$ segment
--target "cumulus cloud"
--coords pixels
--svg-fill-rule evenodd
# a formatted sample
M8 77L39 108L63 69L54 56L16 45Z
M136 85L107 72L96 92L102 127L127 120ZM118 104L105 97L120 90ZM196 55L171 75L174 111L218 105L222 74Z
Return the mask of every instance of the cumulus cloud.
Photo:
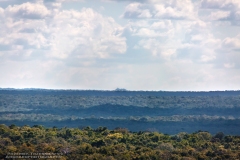
M240 35L238 36L237 36L233 38L228 37L224 39L222 43L223 47L229 48L232 49L240 49Z
M165 38L169 37L170 38L171 33L172 35L173 28L174 28L172 23L170 20L166 20L152 21L143 20L141 21L136 21L138 22L132 21L134 22L129 22L129 23L126 27L130 29L128 30L132 30L131 31L130 35L131 33L133 36L148 37L160 37Z
M231 37L227 37L221 40L219 40L219 47L215 48L216 52L217 52L215 61L214 62L215 66L219 68L234 69L239 69L240 67L239 63L238 62L240 58L239 49L240 51L240 37L238 34L237 36Z
M240 1L236 0L202 0L201 3L201 8L204 9L214 9L208 17L207 15L207 19L211 21L212 20L226 20L230 21L232 25L240 25L239 21L240 17L239 11L240 7ZM217 11L214 11L215 10Z
M34 87L32 86L47 88L69 88L80 87L79 83L86 85L81 87L91 88L98 85L99 76L107 71L103 68L95 68L101 64L95 62L101 59L113 58L115 54L125 54L127 47L126 42L126 38L122 36L123 27L115 22L112 17L104 16L90 8L84 8L77 10L66 10L61 8L62 4L68 1L40 1L28 2L17 5L10 5L4 8L0 8L0 61L1 65L0 70L6 77L0 81L3 86L20 87ZM95 74L96 82L89 81ZM90 68L95 67L94 71ZM89 70L85 67L90 67ZM9 81L5 79L11 79Z
M15 50L21 50L21 54L24 54L24 49L28 54L34 52L39 54L41 58L43 54L47 57L53 57L63 59L70 56L75 58L86 57L104 57L118 53L124 53L126 50L125 38L121 36L122 27L116 23L111 17L105 17L89 8L85 8L80 11L70 10L60 10L54 11L44 5L44 3L31 3L27 2L19 5L9 6L5 9L0 8L0 14L4 15L0 33L2 35L0 39L0 44L5 46L4 49ZM35 59L38 56L34 55Z
M189 0L178 1L172 0L170 1L157 1L159 2L146 1L149 3L143 3L133 2L126 6L125 11L122 17L135 19L136 18L147 18L166 19L193 19L195 15L193 3ZM184 7L181 6L186 6Z
M236 0L202 0L201 3L201 7L204 8L220 9L238 9L240 6L240 1Z
M215 11L211 12L211 13L208 17L207 19L211 21L220 20L227 20L229 17L231 13L230 11L216 11L214 12Z
M50 11L44 6L40 4L34 3L30 3L29 2L19 5L10 6L5 9L5 13L7 16L14 17L24 18L31 19L40 19L45 17L49 15L50 13Z
M195 63L204 64L212 64L218 67L220 62L222 68L225 64L233 64L232 60L234 60L235 54L228 54L228 60L223 58L223 52L231 52L238 50L238 38L226 38L222 40L214 36L214 25L219 25L212 22L215 21L226 21L237 22L236 19L238 11L234 10L238 8L238 2L229 0L224 2L211 0L202 0L199 7L199 4L192 1L173 1L175 0L167 1L160 1L148 0L150 1L138 2L133 2L126 6L123 17L131 19L128 25L130 33L134 36L140 37L140 39L135 47L137 49L146 49L154 56L158 56L165 61L174 60L188 60ZM195 14L205 8L209 9L207 14ZM146 11L151 14L147 16L139 16ZM237 65L231 65L233 69Z
M55 15L54 20L53 26L54 26L51 30L53 38L51 40L52 47L52 51L53 55L57 55L62 52L63 58L65 53L66 57L69 54L77 54L80 56L97 56L104 57L108 55L114 53L124 53L126 50L125 38L121 37L121 30L122 30L121 26L116 23L112 18L106 18L91 9L85 8L81 12L73 11L62 11ZM64 31L59 30L60 28L64 28Z

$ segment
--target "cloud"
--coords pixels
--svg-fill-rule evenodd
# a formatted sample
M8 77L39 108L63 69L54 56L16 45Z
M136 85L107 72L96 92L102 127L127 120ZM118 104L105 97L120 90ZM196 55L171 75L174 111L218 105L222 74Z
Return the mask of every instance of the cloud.
M236 54L232 53L238 50L238 38L226 38L222 40L215 36L213 28L219 25L212 22L215 21L227 21L236 22L238 12L233 9L238 7L238 3L233 1L228 1L221 5L216 1L201 1L200 6L192 1L145 1L141 3L133 2L126 6L123 17L131 19L128 25L129 31L132 36L138 36L139 40L134 49L144 49L150 52L152 56L160 58L162 62L175 61L188 61L200 64L212 64L213 66L224 67L224 64L235 64ZM196 14L199 11L204 8L209 8L207 16ZM150 16L140 16L142 12L148 11ZM223 58L223 52L229 52L229 58ZM229 65L233 68L238 67L235 65ZM186 14L192 15L190 17ZM222 25L228 25L227 23ZM187 7L180 7L185 6Z
M134 36L138 36L142 38L134 48L138 49L142 48L148 50L154 56L158 57L164 61L179 60L184 59L199 63L206 63L212 62L216 57L214 48L215 48L220 44L219 40L214 37L209 30L209 26L205 22L200 20L196 21L174 21L169 20L149 21L145 21L141 20L141 23L130 23L132 27L131 34Z
M239 70L240 66L238 62L240 58L240 53L239 55L240 47L240 37L238 34L237 36L231 37L227 37L221 40L218 48L215 49L217 53L216 56L216 58L214 62L216 67L218 68L233 69Z
M223 47L231 49L236 49L234 50L240 49L240 35L238 36L237 36L233 38L228 37L224 39L222 43Z
M211 12L211 13L208 17L207 19L211 21L222 20L227 20L230 16L231 12L229 11L218 11L214 12L215 11Z
M201 3L201 9L213 9L210 14L211 15L207 16L207 20L225 20L230 21L232 25L240 25L239 21L240 19L240 11L239 13L240 7L240 1L236 0L202 0ZM214 11L215 10L217 11Z
M162 62L167 61L174 59L176 50L176 47L172 46L174 45L169 45L169 43L163 40L155 38L150 38L146 39L142 39L138 44L138 48L142 48L150 51L152 55L153 56L158 59L159 58L160 58Z
M201 3L201 7L204 8L219 9L236 9L240 8L240 1L236 0L202 0Z
M61 88L83 88L87 89L97 87L100 75L106 74L108 70L101 66L100 59L111 59L117 54L123 54L127 51L126 38L122 36L123 27L116 23L113 18L104 16L90 8L83 8L80 10L66 10L54 7L48 1L48 4L40 2L32 3L27 2L22 4L9 6L4 9L0 7L0 64L1 62L0 72L4 74L4 78L0 80L1 86L21 87ZM102 81L109 83L107 79L102 78Z
M2 16L4 12L4 9L0 7L0 15Z
M126 40L121 35L123 28L119 25L110 17L105 17L89 8L84 8L80 11L72 10L52 10L52 8L48 8L42 3L31 3L27 2L19 5L9 6L5 9L0 9L0 14L4 14L3 22L1 26L2 30L0 32L1 36L0 40L0 44L6 46L4 54L8 55L6 50L20 52L22 52L18 54L22 55L26 52L29 58L43 57L49 57L63 59L67 58L96 57L106 57L112 54L125 53L126 49Z
M122 17L127 18L133 19L138 18L144 18L163 19L193 19L195 15L193 3L189 0L177 1L174 0L170 1L157 1L159 2L146 1L149 3L142 3L134 2L127 5L123 14ZM181 7L184 6L186 7Z
M144 10L144 5L140 3L133 3L129 4L127 7L126 5L125 13L123 15L124 18L147 18L152 17L151 13L150 13L149 9L145 8ZM143 13L142 15L143 12L148 13L144 15Z
M141 20L139 21L130 21L126 27L125 25L125 29L127 28L132 36L147 37L160 37L164 38L169 37L172 33L173 25L171 21L169 20L147 21L149 20Z
M152 29L156 29L161 30L159 29L164 29L168 28L172 26L172 22L168 20L166 21L158 21L153 23L150 27Z
M140 28L136 34L133 35L135 35L145 37L157 37L166 36L166 34L165 33L157 32L154 30L146 28Z
M51 30L53 39L51 39L52 49L53 56L61 54L63 58L69 54L75 55L78 54L78 57L89 57L96 56L105 57L111 54L119 53L123 53L126 51L126 47L125 38L121 36L121 26L116 23L112 18L106 18L91 9L85 8L81 12L73 11L62 11L55 15L53 25L55 26ZM59 28L63 28L65 30L59 33Z
M213 60L217 58L216 57L215 55L208 54L206 55L202 55L200 61L204 62L208 62Z
M25 18L30 19L40 19L45 17L49 15L50 13L48 9L44 6L40 4L32 3L26 2L28 3L25 3L20 5L8 6L5 10L5 14L11 17Z

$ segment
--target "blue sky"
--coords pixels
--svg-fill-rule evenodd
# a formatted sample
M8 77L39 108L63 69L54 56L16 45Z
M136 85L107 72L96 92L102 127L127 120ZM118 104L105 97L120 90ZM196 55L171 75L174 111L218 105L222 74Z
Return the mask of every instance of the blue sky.
M0 0L0 87L29 88L74 89L98 89L111 90L118 87L130 90L162 90L177 91L240 90L240 0L234 0L156 0L138 0L134 1L122 0L44 0Z

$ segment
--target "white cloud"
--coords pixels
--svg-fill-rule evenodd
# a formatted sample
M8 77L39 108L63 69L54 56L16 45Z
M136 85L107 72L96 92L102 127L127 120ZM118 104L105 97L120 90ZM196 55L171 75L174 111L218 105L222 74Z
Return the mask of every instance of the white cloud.
M200 34L195 34L197 35L192 35L191 37L191 41L195 42L198 41L196 42L204 40L204 36Z
M224 20L228 19L231 13L229 12L231 11L216 11L214 12L215 11L211 12L211 13L208 17L207 19L211 21L220 20Z
M204 62L208 62L213 60L216 59L216 56L209 54L207 55L202 55L201 57L201 61Z
M206 19L211 21L214 20L225 20L230 21L232 25L240 25L239 21L240 17L239 15L240 5L240 1L236 0L202 0L201 3L201 9L211 9L211 13L210 15L205 17Z
M155 17L157 18L176 19L192 19L195 14L193 8L193 3L192 5L191 1L185 0L187 1L168 1L170 2L169 5L167 1L166 0L165 4L161 4L153 5L156 7L154 7L156 11ZM181 7L184 6L186 7Z
M161 30L162 29L166 29L170 27L172 28L172 22L169 20L165 20L167 21L161 21L153 22L153 24L149 27L152 29Z
M166 38L170 36L172 33L173 25L171 21L169 20L150 21L145 20L141 20L141 21L134 22L136 21L130 21L126 28L128 28L131 30L131 34L134 36L147 37L162 37Z
M125 40L118 32L122 33L121 32L122 29L120 25L116 24L112 18L106 18L90 9L84 9L80 12L74 11L63 11L58 13L54 18L54 27L51 29L53 37L52 42L53 54L57 55L62 52L62 55L66 56L71 53L75 54L79 54L79 56L91 56L89 57L96 56L105 57L113 53L123 53L126 51L126 47ZM61 32L60 28L64 28L64 31Z
M141 18L151 18L152 16L152 15L148 9L142 11L141 12L138 17Z
M140 41L139 40L138 46L150 51L154 57L159 57L163 60L167 60L166 61L170 60L175 57L176 47L173 46L175 45L170 45L170 44L159 40L155 38L151 38L147 39L144 39Z
M124 54L127 48L126 44L126 40L122 35L123 27L116 23L114 19L110 17L106 17L89 8L84 8L80 10L65 10L51 6L50 3L46 4L39 1L36 3L25 3L18 5L9 6L4 9L0 7L0 64L1 62L0 72L6 77L0 80L2 87L6 86L17 87L31 87L54 88L83 88L87 89L99 85L99 77L108 70L95 67L100 65L97 61L102 58L112 58L116 54ZM95 82L91 81L92 77L96 79ZM106 84L108 80L106 78Z
M179 60L184 59L199 63L213 62L216 57L215 49L218 48L221 42L212 35L209 30L209 26L205 22L200 20L196 21L177 21L173 22L169 20L162 21L148 21L148 23L141 23L143 27L140 25L136 25L139 26L132 30L132 35L136 36L140 36L145 39L141 39L135 47L137 49L143 48L151 52L153 56L157 56L163 60L169 61L174 60Z
M232 62L235 56L235 54L228 54L229 58L224 60L222 57L222 52L227 50L231 52L228 47L232 46L231 50L236 50L239 42L235 39L225 39L224 41L216 37L213 33L212 27L214 28L212 21L225 20L229 20L232 16L233 11L229 11L226 4L223 8L226 10L211 10L205 19L200 15L195 14L198 10L198 5L194 4L190 1L180 2L170 1L166 2L160 1L149 2L142 3L132 3L126 7L124 14L125 18L140 19L138 16L141 10L147 9L150 10L152 17L148 18L146 16L144 20L134 20L130 21L132 35L141 37L137 45L135 45L135 49L140 49L142 48L150 51L153 56L157 56L163 60L168 61L177 60L175 61L188 60L195 63L204 64L209 64L218 65L221 60L222 68L224 63ZM182 7L186 12L184 13L192 13L191 17L184 16L181 12L181 4L184 4L190 7ZM166 18L170 20L159 20L151 18L157 16L158 14L160 18ZM191 19L191 21L174 21L174 19ZM236 65L232 66L236 68ZM202 6L203 8L203 1ZM154 8L156 9L149 9Z
M0 7L0 15L2 16L4 12L4 9Z
M217 51L215 63L218 68L235 69L237 69L236 70L240 68L239 62L238 62L240 58L239 49L240 51L240 38L238 34L237 36L233 37L226 37L226 38L221 40L220 43L219 47L215 50Z
M193 3L189 0L184 0L180 2L180 1L173 0L171 1L160 1L151 3L139 3L135 2L131 3L127 6L126 5L125 11L123 15L124 18L148 18L167 19L194 19L196 12L195 14ZM184 6L186 7L181 7Z
M204 8L222 9L235 9L240 8L240 1L236 0L202 0L201 2L201 6Z
M147 28L141 28L137 31L137 33L133 35L135 35L145 37L159 37L160 36L161 37L166 36L166 33L162 32L156 32L156 30L152 30Z
M5 45L10 45L9 50L18 50L13 45L21 47L21 54L24 55L24 49L27 53L29 49L39 53L39 58L46 54L46 57L52 57L64 59L70 56L75 58L86 57L105 57L117 53L124 53L126 50L126 45L125 38L121 36L122 27L116 23L111 17L105 17L89 8L82 9L81 11L69 10L59 10L55 12L52 10L45 7L43 3L25 3L20 5L9 6L5 10L1 9L1 13L4 12L5 16L3 21L6 22L1 25L2 30L0 32L1 36L0 40L0 44ZM36 59L37 56L33 55Z
M40 19L45 17L49 15L50 13L48 9L44 6L40 4L34 3L30 3L28 2L20 5L8 6L5 10L5 14L12 17L26 18L33 19Z
M233 38L228 37L224 39L222 43L223 47L233 49L240 49L240 36L237 36Z
M126 6L124 15L122 16L125 18L149 18L153 16L151 14L149 8L145 8L145 5L140 3L135 3L137 2L133 3L132 3L127 6Z

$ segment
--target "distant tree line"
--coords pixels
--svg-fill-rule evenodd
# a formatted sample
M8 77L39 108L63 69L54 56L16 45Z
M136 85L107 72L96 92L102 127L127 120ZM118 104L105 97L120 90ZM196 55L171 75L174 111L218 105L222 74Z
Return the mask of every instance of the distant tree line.
M138 107L161 108L172 108L176 107L183 108L205 108L209 107L218 108L233 108L235 107L240 108L240 96L178 96L147 96L143 95L129 96L125 95L119 96L93 96L75 95L41 94L32 95L30 94L0 94L0 112L9 111L24 111L41 107L49 107L65 109L72 108L78 109L91 107L108 104L109 105L134 106ZM124 94L128 92L120 92Z

